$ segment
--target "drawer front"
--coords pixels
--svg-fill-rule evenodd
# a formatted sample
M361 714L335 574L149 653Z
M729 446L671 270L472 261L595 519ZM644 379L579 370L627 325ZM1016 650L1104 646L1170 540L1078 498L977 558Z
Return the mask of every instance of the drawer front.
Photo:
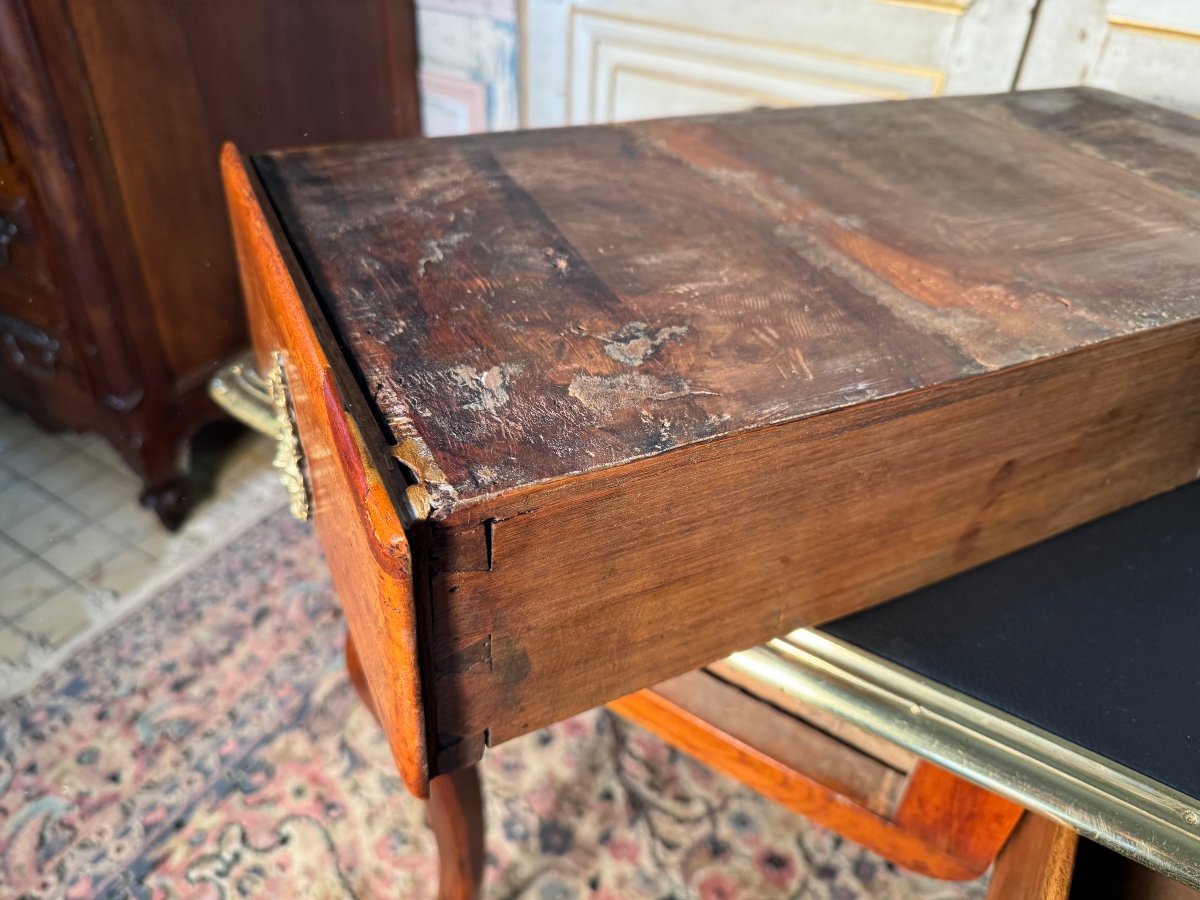
M1023 808L926 762L909 757L902 768L893 768L891 751L878 755L846 741L848 734L831 734L808 717L806 709L785 710L756 693L757 685L744 681L734 685L705 670L697 670L610 703L610 708L651 731L678 748L783 805L905 867L932 877L954 880L975 879L988 869L1020 818Z
M410 550L397 510L340 390L316 329L323 328L311 298L300 294L307 289L296 271L285 241L256 190L256 181L232 146L224 148L222 166L235 243L257 356L264 372L274 371L277 411L294 430L294 440L285 436L287 452L298 451L300 482L292 485L303 494L322 544L374 706L407 787L418 796L427 796L429 771L418 661L418 648Z

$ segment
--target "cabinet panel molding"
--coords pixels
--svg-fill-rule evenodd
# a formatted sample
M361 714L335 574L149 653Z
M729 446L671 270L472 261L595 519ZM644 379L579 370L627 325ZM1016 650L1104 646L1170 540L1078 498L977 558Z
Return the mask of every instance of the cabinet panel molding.
M524 0L521 13L525 119L533 126L581 124L733 110L757 106L798 106L1006 90L1012 85L1029 24L1030 0L855 0L830 6L809 2L790 4L712 0L697 4L673 0L634 3L629 0Z

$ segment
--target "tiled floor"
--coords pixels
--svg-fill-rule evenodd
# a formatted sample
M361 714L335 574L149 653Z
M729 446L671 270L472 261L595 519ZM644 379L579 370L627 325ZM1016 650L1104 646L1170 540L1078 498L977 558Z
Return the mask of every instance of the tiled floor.
M270 469L271 446L268 440L247 434L224 453L212 497L199 505L181 531L173 535L163 529L153 514L138 505L140 484L110 446L95 436L45 433L22 415L0 404L0 693L14 671L32 676L72 642L112 620L142 590L191 565L284 502Z

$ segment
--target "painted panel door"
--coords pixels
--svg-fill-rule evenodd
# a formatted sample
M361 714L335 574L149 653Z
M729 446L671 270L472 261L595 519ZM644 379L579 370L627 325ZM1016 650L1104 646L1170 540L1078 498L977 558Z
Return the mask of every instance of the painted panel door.
M615 121L731 110L760 106L792 106L1008 90L1013 86L1028 31L1033 0L842 0L835 4L806 0L784 4L767 0L524 0L522 11L522 53L525 124L534 127Z
M1022 90L1083 84L1115 91L1194 114L1200 114L1200 4L1193 0L1042 0L1018 84Z

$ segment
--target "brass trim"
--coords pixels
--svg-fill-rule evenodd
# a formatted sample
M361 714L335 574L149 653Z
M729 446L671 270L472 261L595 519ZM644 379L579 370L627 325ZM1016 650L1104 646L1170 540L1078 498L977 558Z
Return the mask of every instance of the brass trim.
M296 431L280 352L272 355L274 365L266 380L257 371L253 353L246 353L221 368L209 382L209 394L220 407L240 422L276 440L276 454L273 462L288 493L292 513L303 522L310 517L309 499L310 495L304 473L302 448ZM419 450L409 438L391 449L391 456L418 478L418 483L406 485L399 501L405 525L428 518L432 510L432 502L424 482L431 474L444 481L444 476L434 464L422 460Z
M281 352L276 351L271 355L272 365L265 379L258 374L252 353L244 354L220 369L209 382L209 394L220 407L242 423L276 440L276 451L273 464L288 495L290 512L302 522L310 519L309 491L303 469L303 455L291 408Z
M309 491L303 469L303 454L298 434L295 427L282 352L274 351L271 356L272 364L267 376L266 382L273 405L277 432L277 443L273 465L279 471L280 479L289 497L289 508L295 518L306 523L310 518Z
M808 704L840 716L851 723L910 750L967 779L1072 828L1091 839L1197 889L1200 884L1200 802L1063 739L827 635L806 628L726 659L728 665Z
M208 391L211 397L217 405L234 418L256 431L273 438L278 438L278 426L275 416L275 410L268 386L257 371L252 354L246 353L224 366L210 379Z

